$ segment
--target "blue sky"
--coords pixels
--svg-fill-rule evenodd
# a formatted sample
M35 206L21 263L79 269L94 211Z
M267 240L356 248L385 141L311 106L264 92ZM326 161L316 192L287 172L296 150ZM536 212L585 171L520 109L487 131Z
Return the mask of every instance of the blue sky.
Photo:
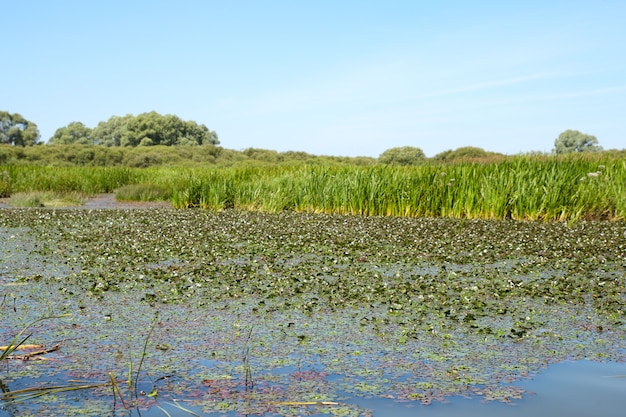
M111 116L155 111L202 123L218 133L222 147L234 149L256 148L303 151L319 155L374 156L394 146L418 146L429 156L466 145L508 154L551 150L557 135L568 128L595 135L604 149L626 149L626 0L431 1L307 0L267 1L142 1L0 1L2 49L0 110L18 113L37 124L45 141L59 128L77 120L91 127Z

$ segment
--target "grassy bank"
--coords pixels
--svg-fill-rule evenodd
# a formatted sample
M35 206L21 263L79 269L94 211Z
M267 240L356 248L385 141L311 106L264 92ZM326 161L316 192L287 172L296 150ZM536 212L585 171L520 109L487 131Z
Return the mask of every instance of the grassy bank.
M57 167L8 165L0 167L0 195L39 191L76 192L88 195L113 192L130 185L141 185L136 197L125 188L125 199L145 199L147 195L170 199L176 208L196 207L217 210L232 208L269 212L290 211L396 216L501 219L560 220L598 219L613 220L626 218L626 159L610 157L528 157L520 156L493 163L430 164L414 167L319 165L309 164L196 168ZM158 191L151 194L150 187Z

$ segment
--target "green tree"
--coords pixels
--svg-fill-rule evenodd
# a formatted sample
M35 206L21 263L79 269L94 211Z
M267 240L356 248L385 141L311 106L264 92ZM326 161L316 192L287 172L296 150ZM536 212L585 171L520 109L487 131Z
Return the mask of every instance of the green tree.
M125 116L112 116L106 121L102 121L93 129L92 138L94 144L111 147L112 146L121 146L122 140L126 134L126 123L135 116L129 114Z
M12 114L5 111L0 111L0 143L21 146L29 146L37 144L40 138L40 134L36 124L26 119L17 113Z
M585 134L575 130L566 130L560 134L558 138L555 141L555 145L553 152L557 154L563 154L577 152L597 152L602 150L602 147L598 145L598 141L596 137L591 135Z
M414 147L407 146L403 147L396 147L385 150L378 158L379 163L394 165L417 165L422 163L426 158L424 153L420 148Z
M72 122L65 127L57 129L52 137L47 141L51 144L93 144L92 133L92 129L79 122Z
M174 115L162 115L154 111L147 113L143 113L136 116L128 115L122 117L112 116L107 122L100 122L93 132L93 143L108 146L144 146L163 145L167 146L176 145L215 145L219 144L218 136L215 132L208 129L205 125L190 121L185 121Z

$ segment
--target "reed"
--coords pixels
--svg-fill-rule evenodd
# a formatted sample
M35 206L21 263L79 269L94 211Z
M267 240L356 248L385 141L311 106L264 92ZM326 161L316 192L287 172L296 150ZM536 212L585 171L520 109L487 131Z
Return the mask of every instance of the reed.
M21 330L17 334L4 348L0 354L0 362L10 357L12 353L25 343L32 335L32 333L25 335L31 327L38 323L43 321L72 316L69 313L55 316L47 316L33 321L27 325Z
M101 382L78 381L73 380L61 385L49 385L32 387L11 391L7 389L0 393L0 401L16 403L30 401L42 396L111 387L113 396L113 410L117 407L118 397L125 410L130 410L134 408L139 408L141 401L138 389L141 372L148 350L149 341L158 322L158 312L144 341L139 363L136 370L133 367L132 355L130 359L127 380L117 380L112 372L109 373L109 381ZM43 317L28 324L5 346L0 347L0 362L7 359L18 359L27 360L34 355L45 353L58 349L59 344L46 350L21 356L12 355L16 350L22 347L32 348L40 345L25 345L26 341L30 338L32 334L26 334L31 327L40 322L47 320L72 316L70 313L60 315ZM164 403L188 415L200 416L179 404L174 398L171 402ZM165 408L155 402L154 406L167 416L172 416ZM126 383L130 397L125 398L120 385ZM144 395L149 398L156 398L158 394L155 386L151 393ZM245 378L252 377L247 372ZM243 363L247 363L246 356Z
M164 185L148 184L132 184L121 187L115 191L115 196L117 200L126 201L167 201L171 199L172 195L172 191L170 187Z
M226 170L196 171L193 184L175 192L174 207L198 207L209 209L239 208L274 212L285 210L365 215L406 216L428 216L464 218L554 220L601 219L624 219L626 214L625 207L626 162L618 160L595 161L579 158L560 158L538 159L519 157L492 164L466 163L455 165L429 165L409 168L381 166L363 167L309 166L278 167L273 169L235 168Z
M105 382L103 383L72 383L64 385L60 385L40 387L33 387L17 390L4 392L0 394L0 400L7 402L9 401L14 402L25 402L42 396L82 390L86 390L108 386L110 382Z
M79 206L85 203L87 199L86 196L76 192L62 193L51 191L31 191L33 192L17 193L11 194L8 204L13 207L56 207Z
M195 168L132 168L3 166L0 172L6 172L3 187L14 193L42 190L91 194L130 189L138 199L170 198L175 208L198 208L214 210L236 209L278 212L286 210L302 212L394 216L545 220L567 221L585 219L600 219L617 220L626 218L626 160L618 157L570 155L562 157L516 156L490 163L462 162L455 164L434 163L410 167L397 167L381 165L312 165L308 164ZM155 196L155 192L141 192L150 189L161 191Z

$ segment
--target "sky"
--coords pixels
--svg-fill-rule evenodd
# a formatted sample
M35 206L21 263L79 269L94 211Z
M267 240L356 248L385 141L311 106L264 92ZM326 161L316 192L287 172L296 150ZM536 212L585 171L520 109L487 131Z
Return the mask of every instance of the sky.
M155 111L194 121L217 132L222 147L239 151L250 147L280 151L302 151L318 155L378 157L385 149L401 146L419 147L430 157L447 150L469 145L504 154L551 151L559 134L569 128L596 136L603 149L625 149L626 141L626 1L620 0L494 0L473 1L369 0L202 0L0 1L0 36L2 43L0 110L20 114L38 125L44 142L57 130L77 120L92 128L111 117Z

